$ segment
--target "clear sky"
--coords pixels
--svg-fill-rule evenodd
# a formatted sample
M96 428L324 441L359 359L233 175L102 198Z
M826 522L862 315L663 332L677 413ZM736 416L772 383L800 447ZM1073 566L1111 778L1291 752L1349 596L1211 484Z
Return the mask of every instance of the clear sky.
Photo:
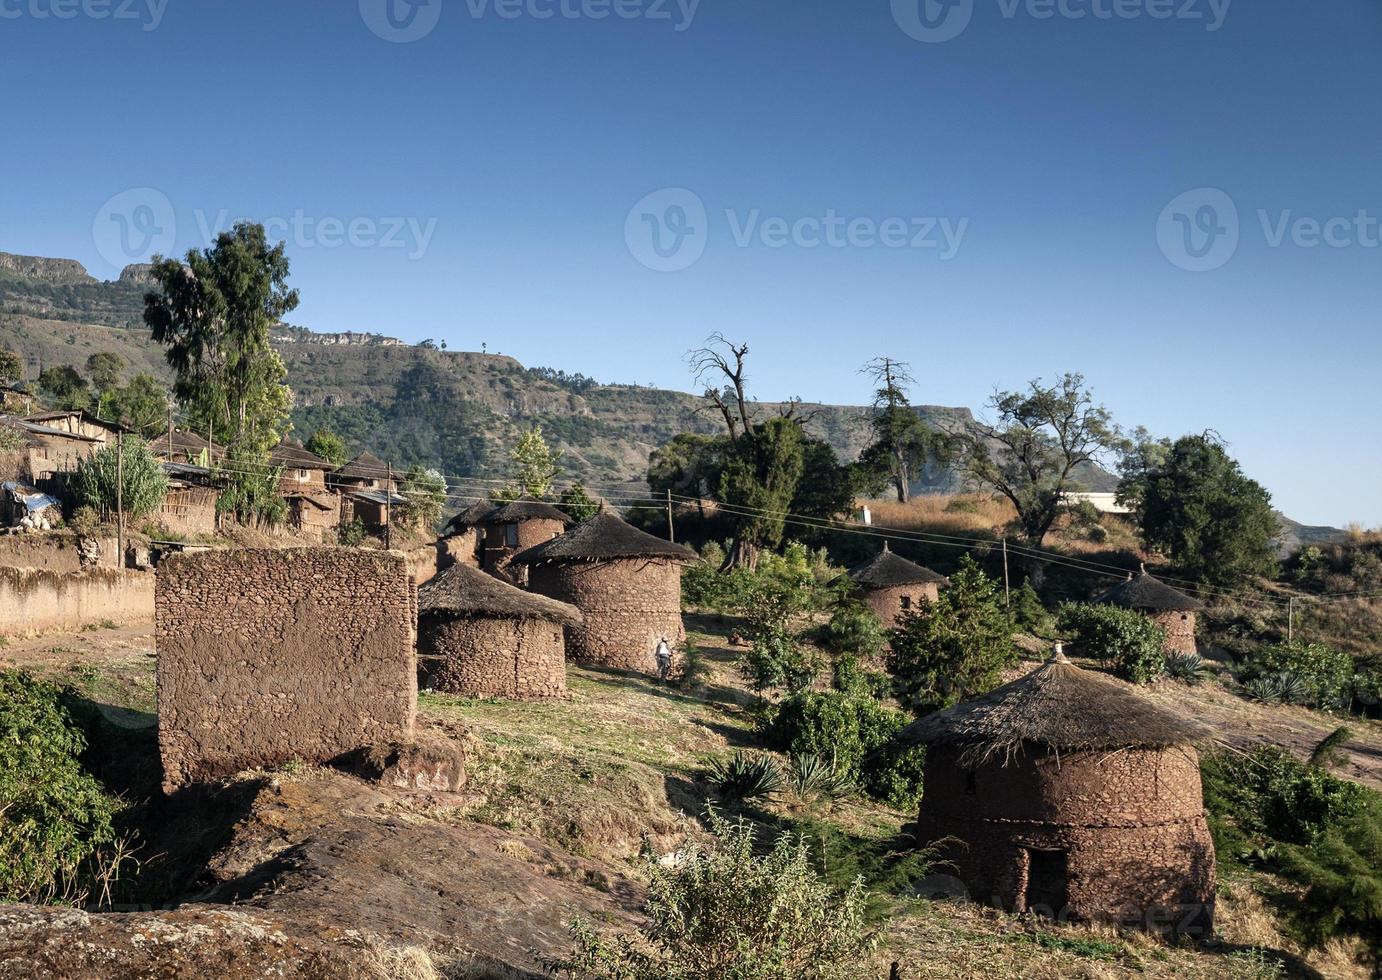
M994 388L1081 370L1121 422L1172 436L1213 427L1289 515L1305 522L1382 524L1382 428L1378 418L1382 293L1382 4L1362 0L642 0L0 0L0 81L8 95L0 158L0 250L76 258L102 278L157 248L181 253L237 218L269 219L288 244L303 302L293 321L322 330L365 330L503 353L605 380L688 387L682 353L714 329L750 342L756 395L858 403L869 395L858 366L880 353L912 362L919 402L980 408Z

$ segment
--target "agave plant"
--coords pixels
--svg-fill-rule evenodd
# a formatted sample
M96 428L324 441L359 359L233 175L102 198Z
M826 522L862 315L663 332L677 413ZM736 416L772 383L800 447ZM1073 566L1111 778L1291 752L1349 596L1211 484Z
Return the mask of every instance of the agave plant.
M1273 677L1266 676L1251 679L1243 685L1243 692L1249 700L1264 704L1279 704L1281 700L1279 688Z
M768 755L746 753L741 750L736 752L728 761L718 761L711 766L709 776L718 793L725 799L746 800L774 795L780 792L784 782L781 770L777 763Z
M853 782L848 773L841 770L834 758L828 760L822 756L804 752L791 758L786 778L788 787L797 797L804 798L819 795L835 798L845 795L853 789Z
M1210 670L1200 655L1196 653L1189 652L1185 653L1174 653L1167 656L1165 661L1164 672L1168 677L1191 686L1196 686L1209 676Z
M1248 699L1261 703L1274 704L1302 704L1308 695L1306 685L1298 675L1290 671L1281 671L1252 679L1243 686Z

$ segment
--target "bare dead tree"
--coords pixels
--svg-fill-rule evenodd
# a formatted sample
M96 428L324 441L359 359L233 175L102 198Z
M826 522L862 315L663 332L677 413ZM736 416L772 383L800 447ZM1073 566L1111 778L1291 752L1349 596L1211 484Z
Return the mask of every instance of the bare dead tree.
M747 391L746 358L749 352L748 344L733 344L718 331L708 337L705 346L689 351L685 358L706 401L722 417L732 442L737 442L740 435L751 430L753 426L753 415Z

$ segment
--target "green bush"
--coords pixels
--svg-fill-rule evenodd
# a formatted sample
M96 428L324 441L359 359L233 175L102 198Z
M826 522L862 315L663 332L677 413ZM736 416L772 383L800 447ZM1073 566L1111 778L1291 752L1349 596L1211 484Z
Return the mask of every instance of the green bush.
M160 463L143 440L129 436L119 445L107 445L79 463L73 481L73 492L79 503L107 513L114 513L117 505L117 484L120 491L118 502L122 508L127 521L136 521L156 511L167 493L168 479Z
M600 936L591 924L577 920L572 926L575 949L569 958L546 963L550 972L593 980L699 980L708 976L737 980L849 980L862 974L878 939L865 925L866 892L860 879L839 893L813 868L806 838L782 835L765 856L755 852L755 829L747 821L730 822L711 811L708 816L715 843L710 849L691 844L670 867L647 854L648 893L644 908L647 924L640 933Z
M1105 661L1119 677L1136 684L1146 684L1161 675L1165 668L1165 631L1140 612L1103 604L1075 603L1062 605L1058 617L1058 626L1063 633L1073 638L1081 655Z
M79 763L86 741L60 702L60 691L17 670L0 671L0 901L44 903L59 901L82 901L92 888L104 862L108 866L117 843L114 821L121 807Z
M750 647L741 657L739 666L742 674L759 694L770 689L784 689L791 693L797 693L810 687L825 665L818 655L802 646L790 632L780 627L772 627L757 632Z
M882 657L887 645L887 638L881 621L865 604L851 597L839 603L833 612L830 619L819 631L819 642L828 651L837 655L848 655L867 660L875 660Z
M1305 890L1292 904L1295 922L1306 940L1320 946L1332 938L1349 935L1361 937L1370 953L1374 970L1382 969L1382 807L1373 802L1351 816L1328 827L1310 846L1287 846L1280 853L1280 867L1285 874Z
M1245 759L1220 753L1205 756L1202 767L1208 809L1231 817L1243 831L1291 844L1310 844L1332 826L1337 826L1361 812L1369 797L1369 791L1361 785L1334 777L1325 770L1300 762L1283 749L1265 746L1254 751Z
M1248 660L1244 666L1241 679L1246 682L1259 678L1288 672L1298 678L1304 687L1302 703L1328 710L1334 710L1345 706L1351 696L1354 677L1354 664L1349 656L1324 644L1295 641L1262 649Z
M717 792L725 799L740 801L776 795L782 789L784 782L781 769L772 757L766 754L749 754L740 750L727 761L718 761L711 766L709 777Z
M845 654L836 657L832 663L832 686L835 690L850 694L867 696L879 699L891 698L892 688L892 681L886 673L865 668L854 655Z
M892 742L908 720L903 713L886 707L869 697L832 691L797 694L783 702L764 734L769 744L794 756L815 755L833 759L839 770L860 785L867 794L899 808L911 807L919 797L925 752L919 748L897 750Z

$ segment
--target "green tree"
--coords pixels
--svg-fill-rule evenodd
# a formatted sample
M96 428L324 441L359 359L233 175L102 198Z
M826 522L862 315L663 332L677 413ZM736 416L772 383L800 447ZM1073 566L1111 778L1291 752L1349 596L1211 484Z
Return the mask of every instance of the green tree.
M600 512L600 503L590 496L583 484L578 482L573 484L562 494L559 504L560 509L575 521L582 524Z
M331 430L324 428L318 428L311 436L305 446L306 450L339 467L343 465L349 458L345 440Z
M902 706L920 715L978 695L998 685L1003 670L1017 662L1017 654L999 586L966 554L946 589L942 589L936 601L922 604L918 609L903 613L898 625L889 634L891 647L885 662L888 673L893 677L895 694Z
M401 487L401 494L407 501L401 508L405 521L421 529L433 529L439 519L447 497L447 485L444 477L434 469L426 469L414 463L404 476Z
M75 410L89 408L91 399L88 383L72 365L62 365L47 368L42 371L37 379L40 390L53 408L64 410Z
M509 483L496 497L505 500L514 500L525 495L540 499L551 496L554 481L559 477L562 471L558 463L559 455L550 448L543 436L541 425L536 425L521 436L510 453L513 475Z
M1269 491L1245 476L1212 433L1179 438L1171 447L1165 461L1147 474L1137 518L1145 545L1166 555L1183 575L1202 583L1233 586L1254 575L1273 575L1277 567L1273 542L1280 530L1280 520L1272 508Z
M217 238L212 248L187 252L184 262L156 257L150 275L160 290L146 294L144 318L155 341L167 346L166 357L175 372L174 393L201 432L209 427L213 440L227 447L221 474L227 488L217 506L241 520L281 520L281 501L267 486L276 476L268 464L268 454L287 432L292 393L284 383L286 367L270 343L270 330L298 305L298 293L286 287L290 266L282 243L270 248L262 225L242 223Z
M1355 662L1345 653L1322 643L1310 643L1296 640L1260 649L1246 661L1240 680L1245 682L1256 678L1288 672L1296 677L1303 686L1303 703L1329 710L1343 708L1349 701L1355 674Z
M1161 675L1165 668L1165 631L1141 612L1105 604L1080 603L1063 605L1058 614L1058 627L1064 635L1072 637L1082 655L1108 663L1120 678L1136 684L1146 684Z
M0 347L0 384L12 384L23 377L24 369L23 361L17 353L5 347Z
M676 863L666 865L649 852L645 867L650 880L644 910L647 923L640 933L603 937L588 923L579 920L571 926L576 948L569 958L547 964L552 972L592 980L700 980L709 976L731 980L847 980L861 975L878 939L865 925L866 892L860 878L838 894L814 868L807 838L783 834L766 854L758 854L754 825L744 820L730 822L712 810L706 815L715 841L711 849L692 843L683 848Z
M104 351L91 354L86 361L86 373L97 393L104 393L118 387L126 364L125 359L117 353Z
M947 455L945 439L924 423L910 403L908 390L915 382L906 363L887 357L877 357L861 369L877 384L872 404L873 412L871 423L873 441L863 452L860 463L870 472L886 475L893 485L899 503L906 503L911 498L911 486L918 470L931 460L943 460Z
M151 374L142 373L135 376L124 386L107 393L103 399L106 413L146 439L151 438L166 429L167 419L168 392Z
M121 445L113 444L107 445L79 464L73 480L73 491L79 502L113 514L117 505L117 485L120 489L119 501L127 521L146 517L160 507L168 488L168 477L145 441L136 437L125 437Z
M1063 508L1066 494L1084 489L1077 476L1080 468L1101 462L1128 445L1107 409L1095 403L1082 375L1074 373L1063 375L1054 385L1043 385L1039 378L1029 383L1027 391L999 392L989 402L996 422L958 440L961 464L968 478L994 489L1013 504L1023 536L1032 547L1040 547Z

